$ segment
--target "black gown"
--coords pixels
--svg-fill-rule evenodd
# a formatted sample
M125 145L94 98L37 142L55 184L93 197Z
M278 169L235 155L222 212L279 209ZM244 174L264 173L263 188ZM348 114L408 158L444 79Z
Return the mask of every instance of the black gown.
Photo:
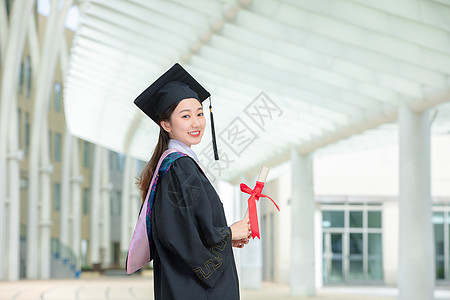
M188 299L202 300L207 299L225 299L230 300L239 299L239 286L231 242L231 230L227 225L222 202L210 182L203 174L193 159L189 157L183 157L176 160L165 175L159 179L152 214L152 236L155 247L154 272L154 290L155 300Z

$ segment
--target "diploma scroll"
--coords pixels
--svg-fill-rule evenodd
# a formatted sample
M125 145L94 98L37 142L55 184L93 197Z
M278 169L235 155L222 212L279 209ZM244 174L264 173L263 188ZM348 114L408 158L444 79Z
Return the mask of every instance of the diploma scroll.
M261 193L263 189L265 181L268 175L269 169L263 166L258 177L254 190L250 188L246 185L241 182L240 187L241 191L245 193L250 194L248 201L248 208L245 214L245 218L250 217L251 234L253 239L256 237L260 238L257 212L256 201L259 201L259 197L266 197L270 199L274 204L278 210L280 210L278 206L273 199L268 196Z

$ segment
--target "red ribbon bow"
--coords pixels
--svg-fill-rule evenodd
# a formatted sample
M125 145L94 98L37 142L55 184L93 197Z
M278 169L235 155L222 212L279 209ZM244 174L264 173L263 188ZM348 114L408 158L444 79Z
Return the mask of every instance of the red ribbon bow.
M251 195L248 200L248 206L249 214L251 229L252 238L258 237L260 239L258 220L256 202L257 200L258 202L260 197L266 197L270 199L279 211L280 211L279 207L274 200L270 197L266 195L261 193L264 186L264 182L257 181L254 189L249 188L248 186L243 183L240 184L240 188L242 192L246 193Z

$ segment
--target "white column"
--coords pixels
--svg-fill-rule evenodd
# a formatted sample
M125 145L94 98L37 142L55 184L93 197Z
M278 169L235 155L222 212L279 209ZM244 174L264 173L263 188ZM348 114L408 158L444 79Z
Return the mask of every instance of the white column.
M72 0L65 0L62 8L58 11L59 1L52 1L52 9L47 21L39 65L37 80L34 85L35 89L35 93L33 115L33 121L31 129L31 140L29 162L29 185L27 211L28 215L27 220L27 278L37 278L38 274L38 254L36 250L38 247L38 218L36 214L38 208L39 182L39 173L40 145L42 141L42 129L44 122L47 118L48 102L50 98L52 82L61 42L65 28L64 24L67 12L72 4Z
M111 201L111 196L112 184L110 183L109 168L109 153L107 149L103 149L102 154L102 207L101 211L102 219L102 243L101 245L103 257L102 263L102 267L110 267L112 259L111 242L111 209L110 205Z
M240 286L244 289L252 289L257 290L261 289L262 275L262 243L260 239L256 238L250 240L249 244L244 247L241 252L240 263ZM243 217L248 206L248 201L249 195L245 193L241 193L241 201L243 208L242 217ZM256 183L256 178L252 180L248 181L245 177L242 177L242 182L246 184L252 189ZM257 206L258 212L260 207L258 202Z
M296 149L292 147L291 152L292 175L291 216L292 225L291 228L292 239L291 237L291 252L290 291L291 295L311 296L315 296L315 258L314 245L315 241L314 230L314 218L315 208L312 177L312 154L299 155Z
M15 110L11 112L10 119L11 123L9 133L9 176L8 174L9 182L9 208L8 212L9 224L8 229L9 233L8 238L8 280L19 280L20 256L20 177L20 160L22 159L23 153L18 148L18 130L16 104L14 102L11 109Z
M101 146L97 145L94 145L94 150L93 163L91 183L91 200L90 223L90 239L89 243L90 247L90 257L91 263L95 268L101 263L100 254L100 240L101 242L99 223L101 213L100 212L101 194L100 196L101 184L101 156L103 150Z
M132 159L130 165L130 177L129 175L130 184L129 199L130 197L129 206L129 220L128 224L129 240L131 243L131 235L133 232L138 218L140 205L141 201L140 200L140 193L138 188L135 182L135 178L138 177L136 163L136 159Z
M72 234L72 239L70 242L71 248L76 259L75 268L77 276L81 271L81 201L81 185L83 178L80 173L79 166L79 152L78 141L75 137L71 137L72 141L71 143L72 151L71 160L72 164L71 173L71 197L72 203L71 214L72 226L71 230Z
M32 12L34 0L28 0L24 1L15 1L12 8L9 28L6 43L2 44L2 71L0 93L0 249L1 253L5 253L8 247L6 241L6 233L7 227L5 223L6 215L5 215L7 191L7 180L10 174L7 174L8 170L7 164L8 148L8 131L11 121L9 117L13 110L15 114L17 108L11 100L16 97L19 69L25 43L27 23ZM7 278L6 270L8 262L5 259L4 255L0 255L0 280ZM6 28L2 27L2 41L4 42ZM3 19L2 24L7 23Z
M40 279L49 279L51 275L51 227L53 223L51 219L52 204L51 197L51 174L53 171L53 167L50 163L49 154L48 127L47 120L45 120L42 129L40 151L41 157L40 182L40 200L39 204L40 208L40 220L39 224L40 232Z
M125 263L126 256L128 249L130 241L130 236L132 233L129 229L129 224L130 220L129 215L130 214L129 210L130 204L129 205L130 198L129 200L130 190L131 164L133 163L133 159L127 155L125 158L123 178L122 179L123 184L122 185L121 211L121 234L120 239L121 261L123 263Z
M435 262L432 220L432 207L430 187L430 119L428 110L418 115L403 105L399 110L399 179L399 277L398 281L399 291L399 300L419 300L433 299L433 293L435 281Z
M393 202L387 202L383 203L382 218L383 230L382 235L382 239L383 253L382 251L383 263L384 281L387 286L397 286L398 282L398 275L399 257L398 253L399 249L399 205L397 201Z
M69 229L73 221L72 219L68 222L71 208L70 185L71 159L72 141L72 137L66 127L64 135L64 143L63 152L61 182L61 193L60 197L61 201L60 206L59 234L59 241L62 246L61 253L61 257L64 261L64 259L68 259L70 254L66 251L70 248L70 231Z

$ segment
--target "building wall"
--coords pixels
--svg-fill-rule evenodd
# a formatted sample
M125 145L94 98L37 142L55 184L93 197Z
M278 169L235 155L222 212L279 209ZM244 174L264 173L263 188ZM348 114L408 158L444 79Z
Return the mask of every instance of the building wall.
M19 84L17 91L17 103L19 146L23 151L23 158L20 163L21 189L21 238L22 242L21 257L21 277L25 277L26 239L28 185L29 159L31 151L30 147L33 118L34 101L37 78L39 71L35 69L36 62L32 60L36 53L40 53L40 49L32 49L27 38L20 68ZM53 79L47 115L48 119L49 157L53 170L51 174L51 219L53 223L51 227L52 247L52 252L59 252L61 248L59 244L60 228L60 212L61 204L70 199L60 199L61 183L64 148L64 137L66 133L66 122L64 112L64 72L61 65L62 60L58 59ZM90 142L77 139L79 153L79 167L83 180L81 184L81 239L86 241L89 246L90 234L91 175L92 171L93 146ZM121 193L123 164L121 168L113 169L111 179L113 187L111 202ZM36 23L35 28L38 34L39 46L42 46L47 18L34 11ZM112 218L111 232L113 237L111 245L120 243L120 236L116 236L120 223L120 201L119 210ZM65 29L65 40L69 49L74 35L72 31ZM83 265L90 267L90 251L87 251ZM119 158L120 154L113 154Z

